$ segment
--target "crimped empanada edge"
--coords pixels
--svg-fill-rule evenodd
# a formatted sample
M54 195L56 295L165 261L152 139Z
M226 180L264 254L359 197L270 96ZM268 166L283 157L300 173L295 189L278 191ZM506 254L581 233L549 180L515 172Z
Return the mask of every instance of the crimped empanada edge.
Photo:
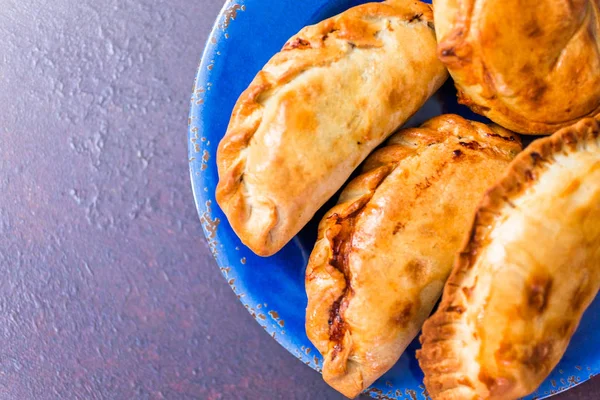
M352 292L350 272L347 268L347 245L351 240L355 222L387 177L397 168L399 163L408 158L417 154L420 149L428 144L438 143L443 137L432 132L428 137L412 138L423 142L421 146L413 148L394 141L395 135L390 138L387 144L369 156L365 162L365 168L362 173L351 181L342 193L341 202L332 208L323 218L319 226L318 239L309 261L306 272L306 284L309 295L309 304L307 310L307 335L326 359L323 368L323 376L327 383L348 397L353 398L366 388L363 367L348 358L352 352L351 333L347 331L343 317L343 310L352 299ZM336 283L329 286L334 290L343 284L344 288L335 301L326 304L329 314L328 339L324 342L319 340L318 334L310 330L314 321L309 315L319 312L318 307L325 306L324 301L329 301L332 293L319 291L318 297L310 296L310 286L313 279L323 279L315 275L333 268L342 274L328 272L328 278ZM338 340L333 340L331 334L332 327L339 325L339 329L334 329ZM341 365L345 371L344 375L337 372ZM339 229L335 229L337 224L343 225ZM317 316L323 318L323 310L320 310L321 314ZM395 148L392 156L388 151ZM333 344L332 355L328 352ZM343 229L352 229L349 232Z
M390 162L363 173L351 182L351 189L355 196L337 205L325 215L319 227L319 237L306 271L306 286L311 285L312 279L320 279L312 276L320 270L336 269L340 274L332 274L328 277L335 282L335 286L343 284L343 289L341 293L333 303L327 305L329 310L329 327L330 331L325 350L322 346L317 346L325 358L331 358L324 361L323 376L327 383L343 394L351 398L355 397L365 388L361 365L350 366L351 361L348 357L352 350L352 346L347 339L352 335L347 330L342 314L344 309L351 300L353 290L350 283L350 273L347 263L348 247L354 230L354 222L369 203L379 187L396 167L396 163ZM309 304L319 303L328 300L330 293L319 293L319 297L310 299ZM307 317L307 334L316 346L320 342L309 328L311 320ZM336 366L341 364L346 364L346 374L335 373ZM331 329L336 332L337 342L332 338ZM329 355L329 345L334 345L334 349ZM307 309L308 313L315 311L314 306ZM341 225L337 233L335 232L337 224ZM335 362L335 366L330 365Z
M508 168L505 174L484 196L475 213L473 226L461 251L457 256L453 270L444 290L442 300L437 311L425 322L420 339L422 347L417 353L417 358L425 375L424 382L429 393L434 400L462 400L482 396L475 390L475 384L468 379L479 379L459 372L467 370L467 366L478 361L460 358L463 340L471 340L471 338L461 338L461 332L468 329L462 317L465 312L468 301L463 291L463 280L470 271L488 240L490 235L505 209L528 189L537 182L539 175L543 173L547 164L552 163L554 155L562 154L566 155L577 152L580 146L595 145L600 149L600 120L592 118L586 118L571 126L558 131L552 136L538 140L517 156ZM447 354L460 355L456 358L448 359Z

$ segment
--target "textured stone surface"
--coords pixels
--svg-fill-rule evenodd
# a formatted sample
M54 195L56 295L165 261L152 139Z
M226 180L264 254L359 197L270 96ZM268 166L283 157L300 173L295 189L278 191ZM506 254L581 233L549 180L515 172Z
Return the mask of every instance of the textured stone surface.
M0 11L0 276L0 399L341 399L312 370L300 363L263 332L240 304L215 266L202 235L189 184L186 139L188 102L200 53L212 23L221 5L218 0L53 0L3 0ZM600 389L598 378L564 395L561 399L596 399Z

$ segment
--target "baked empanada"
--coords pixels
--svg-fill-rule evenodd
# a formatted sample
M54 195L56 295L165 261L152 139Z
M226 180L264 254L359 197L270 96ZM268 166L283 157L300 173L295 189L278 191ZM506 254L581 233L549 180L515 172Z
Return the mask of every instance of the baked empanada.
M470 237L458 258L437 312L425 323L421 337L422 347L417 356L425 374L425 385L434 400L516 399L534 391L548 375L562 357L584 311L600 289L600 126L596 120L586 118L573 127L563 129L551 137L535 142L512 163L506 175L485 196L478 209Z
M463 237L468 231L474 210L485 189L498 179L509 163L521 149L520 138L502 128L468 121L456 115L444 115L430 120L421 127L402 130L390 138L386 146L367 158L362 174L350 182L341 195L338 205L329 211L320 223L318 238L307 267L305 284L308 297L306 328L308 337L324 356L323 377L333 387L348 397L356 396L392 367L418 332L440 295Z
M269 61L237 101L227 132L220 144L217 155L219 179L216 196L232 227L244 244L259 255L268 256L278 251L311 219L316 211L337 191L366 156L423 105L447 78L447 71L436 56L436 41L433 29L431 6L417 1L391 0L383 3L370 3L353 8L337 16L305 29L289 40L282 50Z
M594 0L479 0L434 0L435 27L439 42L438 49L440 58L447 66L456 84L461 102L506 128L525 134L551 134L584 118L600 114L600 0Z

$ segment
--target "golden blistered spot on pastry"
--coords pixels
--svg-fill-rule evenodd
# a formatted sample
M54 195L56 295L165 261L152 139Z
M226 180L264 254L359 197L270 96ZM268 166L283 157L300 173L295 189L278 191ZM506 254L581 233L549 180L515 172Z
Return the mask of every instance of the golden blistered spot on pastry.
M370 102L369 98L365 96L361 96L354 99L354 103L357 108L357 109L364 110L368 109L370 106L369 102ZM360 118L366 118L365 116L361 115Z
M394 311L392 319L401 326L405 327L411 322L413 311L413 302L401 302Z
M547 306L549 297L552 287L553 282L550 277L535 276L527 282L526 290L527 302L529 308L540 314L543 313Z
M524 25L524 32L526 36L533 38L541 36L543 34L543 30L541 26L539 24L537 20L538 19L533 18L528 23Z
M285 44L283 48L284 52L285 50L300 49L308 49L312 48L310 42L299 37L296 37Z
M462 141L458 143L464 147L473 150L479 150L480 148L480 146L478 142L474 141L468 142Z
M521 67L520 72L524 74L530 74L534 73L534 66L528 62Z
M455 204L451 203L448 203L443 205L443 215L454 215L460 212L460 207ZM453 235L448 235L448 241L451 242L461 241L463 235L457 234L451 234Z
M534 80L531 84L530 88L527 90L526 95L530 100L536 103L540 102L544 96L548 89L548 86L543 82L545 81L541 80Z
M479 380L485 384L490 394L490 397L500 398L511 390L514 385L514 383L511 379L503 377L493 377L484 370L479 373Z
M534 371L538 372L547 369L550 367L553 344L549 341L539 343L535 344L530 351L529 357L524 357L523 363Z
M402 232L405 228L405 224L401 222L398 222L394 227L393 231L393 235L395 235L400 232Z
M395 109L399 107L402 103L404 99L406 96L406 94L403 89L404 85L395 85L395 86L390 92L388 101L391 109Z
M430 269L427 263L422 260L416 259L412 259L414 260L409 261L405 269L407 275L411 280L411 281L416 283L424 281L428 275L429 269Z
M338 28L337 37L340 39L347 40L352 47L358 46L359 47L377 47L381 45L380 41L376 39L376 36L379 31L374 24L361 20L342 19L339 24Z
M515 356L515 352L512 343L508 342L501 342L499 347L496 351L494 357L495 355L496 362L500 365L508 366L515 361L517 361L517 357Z
M297 131L308 131L306 132L315 131L318 127L319 123L315 113L310 107L298 107L297 104L300 102L310 100L313 96L309 93L303 92L296 94L289 92L282 100L282 106L281 110L285 113L285 124L288 126L292 126ZM289 113L284 111L290 108L292 103L297 105L293 113ZM315 95L319 92L317 87L315 91Z

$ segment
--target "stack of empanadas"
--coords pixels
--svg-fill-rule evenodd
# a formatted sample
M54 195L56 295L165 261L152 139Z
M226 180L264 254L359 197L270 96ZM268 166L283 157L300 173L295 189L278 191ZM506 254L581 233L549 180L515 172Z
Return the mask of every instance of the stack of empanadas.
M237 102L226 134L219 146L217 200L242 242L262 257L274 254L295 236L366 158L359 175L346 185L336 205L323 217L305 275L308 298L306 333L324 357L323 376L330 386L353 398L391 368L424 325L418 357L425 374L425 385L433 399L515 399L535 390L561 358L582 315L600 288L600 15L599 0L560 1L472 0L436 0L433 6L410 0L391 0L356 7L297 33L263 68ZM393 135L447 79L449 69L461 101L498 124L487 125L444 114L417 128L402 129ZM526 134L555 134L522 150L520 136L506 129ZM443 291L444 295L437 312L425 323ZM368 155L389 137L384 146Z

